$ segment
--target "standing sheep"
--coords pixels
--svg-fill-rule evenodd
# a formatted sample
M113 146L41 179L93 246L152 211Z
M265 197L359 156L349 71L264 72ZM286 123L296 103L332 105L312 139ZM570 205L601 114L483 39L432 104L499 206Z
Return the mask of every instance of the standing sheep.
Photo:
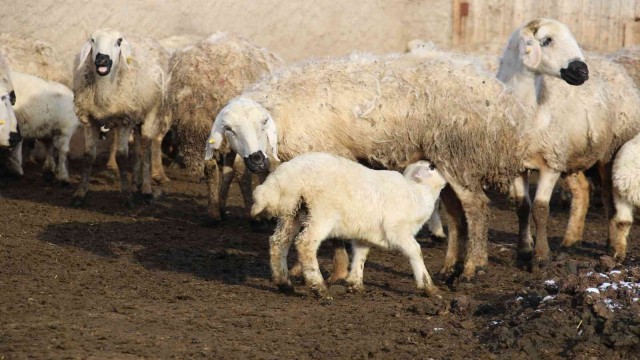
M16 90L20 96L17 98L14 108L22 136L26 139L36 139L42 141L47 149L47 153L43 169L45 177L52 176L62 183L69 183L69 177L66 163L71 137L78 126L79 122L74 111L73 92L63 85L52 81L46 81L35 76L13 71L10 75ZM22 141L12 149L10 163L14 171L22 176ZM54 149L58 154L57 166L54 156Z
M615 256L619 258L625 258L629 232L633 223L633 217L634 207L640 206L640 155L640 134L639 134L622 146L616 156L612 170L613 174L612 178L615 209L615 214L613 218L612 234L610 238L610 244Z
M150 173L151 152L150 145L158 132L161 122L157 115L163 100L168 59L168 54L158 43L151 39L134 36L125 36L116 30L96 30L84 45L75 63L74 82L75 107L78 118L85 126L85 151L81 182L74 194L74 205L82 205L86 196L91 169L96 157L96 144L101 128L114 129L118 139L118 148L116 158L120 174L121 192L127 205L132 204L131 191L128 177L129 167L128 141L133 128L136 160L134 175L134 183L137 187L141 180L141 191L146 200L150 200L152 196Z
M437 291L424 264L420 246L414 237L433 212L435 202L446 181L430 163L423 161L408 166L404 176L395 171L371 170L350 160L332 154L311 152L301 155L279 166L254 192L255 203L252 209L253 217L264 211L279 218L278 225L274 234L269 240L272 272L276 283L280 288L291 288L286 260L290 245L295 239L305 281L319 295L328 296L328 291L318 266L317 251L322 241L329 237L352 239L353 255L351 270L346 280L349 285L358 291L363 289L363 269L370 247L376 246L391 250L398 250L410 260L417 287L431 294ZM304 229L298 234L304 222Z
M225 143L210 161L203 161L202 148L206 141L213 122L212 114L216 114L228 101L242 92L244 88L283 65L282 60L267 50L256 46L240 36L232 33L219 32L193 46L175 52L170 62L171 78L168 88L164 117L173 121L177 143L189 173L197 180L206 175L206 180L209 191L209 204L208 211L212 220L219 220L225 211L227 194L234 175L234 162L237 155ZM244 199L247 217L251 207L251 172L241 169L240 186ZM220 186L220 174L224 177ZM164 123L167 131L170 124Z
M13 107L16 101L16 96L10 74L9 68L1 54L0 55L0 148L14 147L23 140L18 130L17 119L14 112Z
M282 69L270 78L260 81L220 111L212 129L206 156L210 158L225 136L252 171L263 171L269 168L269 157L289 160L298 155L312 151L329 152L378 169L400 170L419 159L427 159L436 165L449 184L442 194L449 222L449 248L443 271L452 272L457 262L465 258L463 277L471 278L477 269L487 265L488 199L483 190L484 185L503 188L522 170L522 157L526 144L523 140L520 119L531 116L530 109L525 107L496 79L475 62L459 56L433 49L430 56L409 54L378 57L365 54L355 54L343 59L312 61ZM465 256L460 255L459 237L464 237L468 230L469 239ZM335 274L346 273L346 252L342 252L343 268L334 267L333 280L341 278Z
M497 77L514 90L524 103L536 107L536 115L530 119L523 119L529 131L529 144L525 158L525 167L540 171L533 208L533 217L536 227L535 262L547 261L549 254L546 227L552 190L561 174L566 174L565 180L574 193L585 196L573 196L570 221L563 242L563 246L569 246L582 239L586 209L588 205L588 184L582 172L596 164L602 169L603 195L610 197L611 162L619 147L640 130L640 95L623 67L595 54L590 54L587 58L591 71L587 67L580 50L571 32L564 24L548 19L537 19L526 24L513 33L504 52ZM527 173L523 173L515 183L520 229L518 251L520 260L531 259L533 242L529 229L529 217L531 202L529 198ZM560 74L565 81L545 76L545 69L558 63L560 59L568 59L567 54L574 54L567 66L573 73L566 71ZM610 198L605 204L613 204Z

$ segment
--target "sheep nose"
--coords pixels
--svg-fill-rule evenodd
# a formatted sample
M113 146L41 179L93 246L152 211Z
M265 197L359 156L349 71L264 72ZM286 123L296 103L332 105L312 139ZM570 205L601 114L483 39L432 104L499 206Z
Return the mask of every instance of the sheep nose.
M588 80L589 76L589 72L588 67L583 61L575 60L569 63L567 68L560 70L561 78L569 84L574 85L581 85Z
M568 65L569 70L573 72L582 78L582 79L587 80L589 77L589 72L587 64L581 61L573 61Z
M97 66L109 66L111 61L110 56L105 54L99 53L96 55L95 64Z
M269 165L269 161L267 157L261 151L257 151L244 158L245 164L249 169L250 171L257 172L263 172L268 170Z
M249 155L249 160L254 163L257 164L261 164L266 158L260 150Z
M21 141L22 141L22 137L20 133L18 132L10 132L9 137L9 146L12 147L16 145Z

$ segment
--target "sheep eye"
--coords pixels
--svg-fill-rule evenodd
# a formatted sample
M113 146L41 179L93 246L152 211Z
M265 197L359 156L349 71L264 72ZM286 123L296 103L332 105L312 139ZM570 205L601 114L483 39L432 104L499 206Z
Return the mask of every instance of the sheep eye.
M547 37L542 43L542 46L545 47L549 46L552 42L552 38L551 37Z
M268 118L265 118L262 122L263 125L266 125L268 121Z
M225 131L227 131L231 133L231 134L235 134L235 131L229 127L225 127Z
M95 43L95 39L93 38L92 38L89 40L93 43Z
M434 164L430 164L429 166L429 170L435 170L435 165Z
M118 41L116 42L117 46L121 46L122 40L124 39L120 38L116 40Z

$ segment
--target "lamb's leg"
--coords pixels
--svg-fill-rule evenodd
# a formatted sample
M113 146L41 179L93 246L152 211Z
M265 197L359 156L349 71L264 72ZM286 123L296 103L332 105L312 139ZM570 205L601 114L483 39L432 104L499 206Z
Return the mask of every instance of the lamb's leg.
M511 187L513 190L513 198L516 204L519 224L519 233L517 251L517 263L529 266L532 258L533 245L533 241L530 230L531 199L530 200L529 190L528 171L524 171L519 177L514 180Z
M128 174L130 172L129 149L129 138L132 130L131 127L122 125L114 130L117 135L118 143L116 155L117 166L118 166L121 185L120 193L126 207L133 207L131 187Z
M205 170L205 176L208 193L208 213L211 220L215 222L220 221L222 216L220 209L220 170L219 166L220 166L218 159L209 160L205 160L204 164Z
M140 152L141 162L141 171L142 183L141 192L144 200L148 203L153 200L153 194L151 174L152 150L152 143L159 135L157 128L159 119L157 117L158 107L154 107L147 115L141 127L141 148ZM160 143L158 143L158 150L160 147ZM160 161L160 168L162 165Z
M534 263L542 264L548 260L550 251L548 243L547 232L547 223L549 215L549 202L555 185L560 175L561 174L549 169L540 169L538 183L533 208L533 217L536 228L536 235Z
M235 175L235 171L234 167L236 156L235 151L231 151L222 157L222 181L219 186L219 202L218 207L219 207L221 216L225 214L226 210L226 204L231 184ZM250 218L250 211L251 203L247 208L246 197L245 199L245 214L249 220ZM240 187L242 192L243 198L245 197L246 185L240 182ZM246 180L246 178L241 178L241 181ZM249 185L249 192L251 192L250 183ZM250 180L250 174L245 174L249 176L249 182Z
M615 258L622 260L626 257L626 253L628 237L629 232L633 223L633 214L634 206L626 200L619 196L619 194L614 190L613 196L616 213L613 220L615 228L615 232L611 236L611 247Z
M370 246L363 242L355 240L351 242L352 246L353 255L351 265L351 269L346 279L346 283L347 283L351 291L359 292L364 291L363 278L363 273L364 265L366 261L368 254L370 250Z
M274 234L269 238L270 252L270 261L273 279L276 285L283 291L288 291L292 290L292 285L289 279L287 265L287 257L289 249L293 240L300 230L301 226L301 220L296 216L282 216L279 220Z
M391 243L395 243L403 254L409 259L417 286L418 289L425 290L427 295L432 295L438 292L437 288L433 283L431 278L426 268L422 254L420 245L413 236L404 236L403 238L395 240L390 240Z
M14 146L10 151L10 155L9 155L7 167L10 173L16 176L23 176L24 172L22 166L23 161L22 160L22 150L24 139Z
M91 170L97 154L97 142L99 131L98 125L89 124L84 126L85 144L85 152L83 156L83 164L81 178L80 182L73 196L72 205L75 206L80 206L84 204L86 197Z
M330 297L328 290L319 268L317 257L317 251L322 241L326 239L334 225L335 221L328 218L317 218L321 216L313 218L310 214L310 220L307 225L296 238L296 245L298 254L298 258L302 266L303 275L306 283L316 295L324 297ZM310 209L308 209L311 215L314 212Z
M427 223L427 226L432 235L437 238L442 239L446 238L446 234L444 232L443 226L440 217L440 206L441 200L439 197L434 204L434 210L432 214Z
M463 259L463 248L467 230L464 220L464 213L460 202L452 188L447 186L441 191L441 198L444 204L448 227L448 241L446 254L443 267L440 273L443 277L448 277L454 274L455 270L456 264Z
M333 239L332 244L334 252L333 263L333 267L332 272L328 281L330 283L335 283L347 278L349 272L348 268L349 264L349 259L348 254L346 248L346 242L342 240L337 239Z
M153 180L159 184L164 184L170 182L170 178L165 173L162 161L162 146L163 135L158 135L152 140L151 149L152 158L151 160L152 172L151 176Z
M43 177L45 181L50 182L54 179L56 171L55 154L54 141L51 139L41 140L46 150L46 154L45 159L43 166Z
M601 186L602 198L608 223L608 233L607 244L609 248L613 248L615 239L619 238L616 220L616 211L617 209L614 203L613 187L612 180L612 163L606 164L598 163L598 169L601 182ZM622 214L623 218L626 217L626 214Z
M69 145L71 136L63 134L59 136L55 136L53 140L54 145L58 153L58 159L56 171L56 180L65 185L69 183L69 178L67 166L67 160L69 149Z
M119 142L117 132L114 131L111 139L112 141L110 148L109 158L107 164L107 168L113 172L116 176L119 172L118 167L116 159L116 153L118 148L118 144Z
M589 183L583 172L576 172L563 177L571 192L572 196L570 216L567 228L563 241L562 246L569 247L582 240L584 231L585 220L589 205Z

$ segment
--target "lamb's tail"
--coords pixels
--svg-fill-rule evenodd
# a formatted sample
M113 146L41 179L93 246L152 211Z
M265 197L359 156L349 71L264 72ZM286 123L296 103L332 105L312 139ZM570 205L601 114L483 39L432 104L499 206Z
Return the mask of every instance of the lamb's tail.
M251 210L251 216L255 217L266 210L271 214L269 215L277 216L277 207L280 201L281 194L280 193L280 188L277 182L271 176L266 179L264 183L256 187L253 193L253 204Z

